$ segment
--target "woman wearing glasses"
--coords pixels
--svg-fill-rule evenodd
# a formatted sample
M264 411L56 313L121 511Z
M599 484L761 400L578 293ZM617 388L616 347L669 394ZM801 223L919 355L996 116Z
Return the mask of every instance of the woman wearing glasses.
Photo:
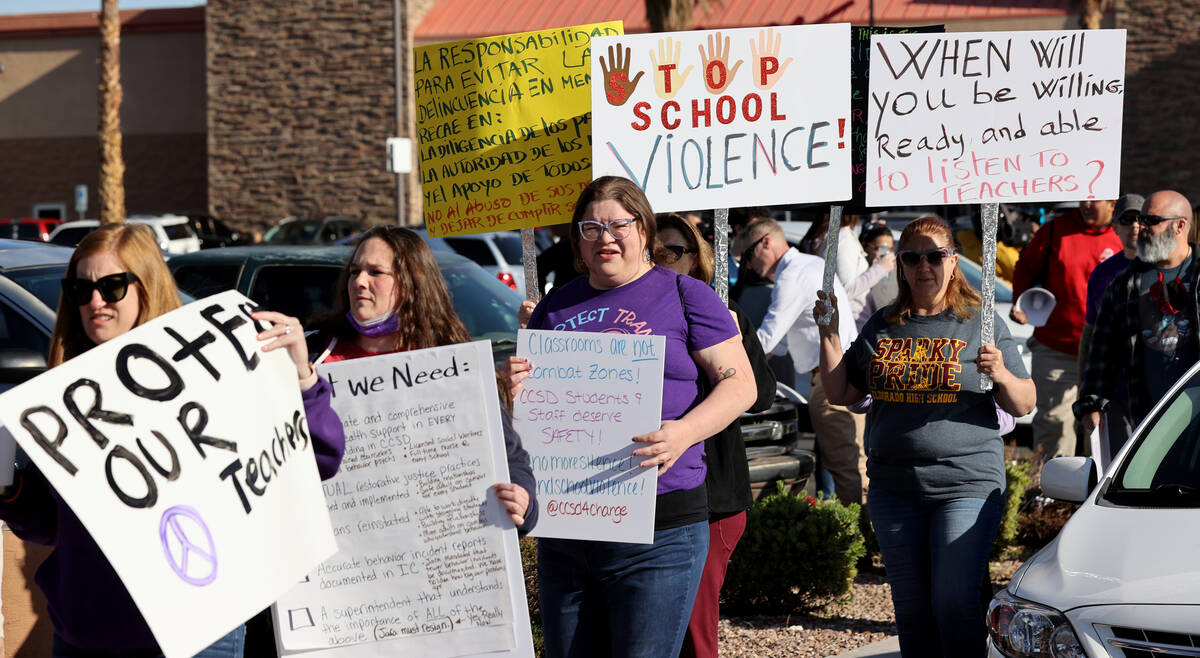
M838 404L854 404L870 393L868 471L871 482L868 504L892 591L902 654L907 657L985 655L985 631L979 588L1002 510L1005 482L1002 443L994 404L1018 418L1034 409L1035 391L1004 322L994 316L995 345L981 345L980 295L963 279L947 223L930 215L908 223L899 241L899 294L895 302L874 314L845 353L835 328L839 299L816 302L813 315L820 316L832 302L836 320L821 329L820 369L829 399ZM979 374L989 375L994 383L992 391L981 390Z
M528 326L534 329L665 335L666 340L661 429L632 439L642 445L633 453L642 459L641 467L658 469L654 543L649 545L597 541L546 539L539 540L539 587L547 654L553 658L568 656L678 656L708 550L708 515L703 441L736 419L755 399L753 376L734 321L715 293L701 282L652 263L657 231L654 213L641 190L629 179L601 176L580 194L573 214L571 238L577 269L585 274L544 298L534 310ZM531 371L532 363L514 357L507 362L506 375L514 393ZM709 392L702 395L701 376Z
M23 540L54 546L54 550L37 571L36 580L46 597L54 631L54 657L161 656L158 645L121 580L81 522L35 468L18 471L0 503L0 515ZM150 229L142 225L108 224L89 234L77 247L68 264L47 364L56 366L180 306L179 294ZM296 320L278 313L259 311L253 317L272 326L258 335L264 352L284 348L295 363L320 477L331 478L340 464L345 442L341 424L329 405L330 391L328 383L318 378L309 365L302 330ZM243 652L244 627L238 628L197 655L203 656L240 657Z

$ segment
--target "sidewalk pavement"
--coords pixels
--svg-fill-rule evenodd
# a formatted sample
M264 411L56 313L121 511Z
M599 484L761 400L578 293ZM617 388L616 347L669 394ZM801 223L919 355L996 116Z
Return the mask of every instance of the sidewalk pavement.
M901 658L898 637L892 636L884 640L847 652L838 655L833 658Z

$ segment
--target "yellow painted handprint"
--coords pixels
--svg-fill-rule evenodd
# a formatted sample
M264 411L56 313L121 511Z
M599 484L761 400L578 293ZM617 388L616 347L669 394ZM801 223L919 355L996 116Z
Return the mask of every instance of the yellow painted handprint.
M654 73L655 86L658 96L665 100L670 99L678 94L695 66L688 66L682 73L678 72L682 43L668 37L658 42L658 53L656 58L655 50L651 49L650 56Z

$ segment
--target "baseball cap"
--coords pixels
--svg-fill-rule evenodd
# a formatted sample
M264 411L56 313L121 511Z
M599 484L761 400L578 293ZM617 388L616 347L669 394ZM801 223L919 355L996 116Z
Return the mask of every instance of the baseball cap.
M1145 200L1143 196L1135 193L1122 195L1116 202L1113 214L1114 219L1123 216L1126 212L1131 211L1140 212Z

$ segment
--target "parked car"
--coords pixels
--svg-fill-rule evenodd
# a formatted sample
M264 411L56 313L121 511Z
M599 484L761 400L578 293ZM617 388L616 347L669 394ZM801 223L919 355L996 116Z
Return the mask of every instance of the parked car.
M989 655L994 658L1022 658L1035 656L1178 657L1200 655L1200 504L1200 366L1198 362L1162 398L1102 474L1091 457L1064 457L1051 460L1042 470L1041 485L1045 496L1082 504L1053 540L1023 564L1006 587L993 598L988 611Z
M303 219L296 217L288 217L281 220L267 231L262 238L263 245L330 245L361 232L363 228L361 222L354 217L340 216L332 216L321 219Z
M354 250L348 246L282 246L276 245L208 250L173 258L167 263L181 289L198 298L231 289L238 290L266 308L291 315L306 323L316 315L331 308L336 294L340 272ZM435 257L446 281L456 311L473 339L491 339L498 356L505 358L514 350L518 324L516 315L521 298L467 259L448 251L434 250Z
M519 231L501 231L497 232L443 237L443 241L457 252L474 261L523 298L526 293L526 286L522 259L523 249Z
M0 219L0 238L8 238L22 240L40 241L45 242L49 240L49 235L57 225L61 224L62 220L54 218L16 218L14 219Z
M62 279L73 249L27 241L0 239L0 393L45 371L50 337L52 333Z
M807 409L807 401L795 391L783 384L777 384L775 401L771 407L760 413L743 413L739 420L743 440L746 446L751 488L756 499L776 492L776 482L782 482L787 490L801 495L815 469L815 439Z
M193 229L200 241L201 249L240 245L246 242L246 238L239 232L232 229L221 220L211 215L198 213L191 213L186 215Z
M131 215L126 218L127 223L146 224L153 230L158 244L163 253L172 255L189 253L200 250L200 240L192 228L187 217L176 215ZM88 234L99 226L99 221L95 219L85 219L62 223L49 235L49 241L55 244L74 247Z

